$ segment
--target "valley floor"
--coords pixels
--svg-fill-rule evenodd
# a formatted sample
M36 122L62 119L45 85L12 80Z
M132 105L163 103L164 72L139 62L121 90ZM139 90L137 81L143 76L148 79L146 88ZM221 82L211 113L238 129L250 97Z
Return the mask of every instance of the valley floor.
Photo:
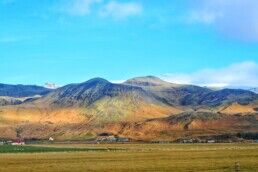
M43 146L59 148L67 148L102 149L105 151L75 152L65 152L33 153L0 153L0 172L25 172L29 171L46 172L72 172L92 171L107 172L111 171L126 172L132 171L136 172L140 172L144 171L148 172L153 171L153 172L174 171L178 172L193 171L208 171L212 172L219 171L231 172L235 170L235 163L239 162L241 172L243 171L253 172L258 171L258 144L240 143L242 144L123 144L79 145L43 145Z

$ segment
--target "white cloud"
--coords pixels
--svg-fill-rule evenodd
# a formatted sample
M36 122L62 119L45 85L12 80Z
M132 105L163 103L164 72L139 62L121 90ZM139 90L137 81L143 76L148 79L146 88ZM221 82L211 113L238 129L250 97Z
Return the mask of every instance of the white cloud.
M70 15L79 16L83 16L87 15L91 13L92 6L94 5L102 2L102 0L71 0L69 1L60 7L60 11L68 13Z
M189 19L187 19L191 22L195 22L207 24L212 24L221 17L224 15L220 12L213 12L204 10L202 11L191 11L190 16L189 14Z
M102 17L111 17L117 19L123 19L132 16L140 15L142 11L142 7L141 4L134 2L121 2L117 1L99 0L68 0L70 1L65 1L65 3L59 4L58 11L60 11L72 16L85 16L95 12L96 13L100 15Z
M188 21L193 22L205 24L214 25L218 31L229 37L231 37L247 41L258 41L258 0L198 0L192 1L199 5L192 8L189 13L188 17Z
M46 83L45 83L44 87L47 88L52 89L56 89L60 87L60 86L54 83L48 82Z
M111 83L120 84L126 81L127 80L112 80Z
M181 73L183 74L168 74L161 77L165 80L175 83L184 84L191 84L203 86L216 87L250 87L258 87L258 64L254 62L241 62L243 63L234 64L224 68L216 69L206 69L198 71L193 73L187 74Z
M127 2L123 3L114 1L111 1L104 6L100 12L100 15L106 17L112 17L116 19L121 19L126 18L130 16L135 16L140 15L142 11L142 7L140 4L132 2Z

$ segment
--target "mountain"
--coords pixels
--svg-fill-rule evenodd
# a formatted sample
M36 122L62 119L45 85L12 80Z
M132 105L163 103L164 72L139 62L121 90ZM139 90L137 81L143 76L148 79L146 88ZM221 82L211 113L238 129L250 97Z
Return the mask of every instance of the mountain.
M168 114L177 113L181 111L180 108L176 108L163 103L161 100L154 95L137 86L133 86L120 84L114 84L104 79L100 78L95 78L90 80L83 83L75 84L70 84L66 86L59 88L42 98L37 100L33 103L39 107L43 105L46 107L50 107L55 109L80 108L84 108L82 113L86 116L90 116L90 118L94 118L98 119L98 122L106 123L107 121L111 122L118 121L128 121L126 120L134 121L134 120L150 118L159 116L160 117L165 116Z
M70 84L45 93L42 97L32 98L22 102L9 101L9 106L4 106L0 106L0 138L9 138L46 139L53 136L56 140L84 140L97 138L99 134L108 133L122 137L126 137L135 140L142 140L149 141L160 140L173 141L187 137L199 137L203 136L249 132L258 132L258 95L250 91L233 89L214 90L207 88L191 85L183 85L170 83L153 76L132 78L121 84L114 84L102 78L94 78L85 82L76 84ZM2 100L2 104L6 105L6 102Z
M43 87L31 85L16 85L0 84L0 96L18 97L28 97L38 95L45 95L52 91L51 90Z
M244 90L236 89L231 89L213 90L205 87L201 87L192 85L184 85L172 84L168 82L162 80L156 77L150 76L145 77L139 77L128 80L123 84L138 86L160 98L166 103L171 105L190 106L217 106L231 103L236 102L242 104L247 104L254 101L258 100L258 95L252 92Z
M80 107L85 107L90 105L99 100L104 98L125 97L133 97L137 99L141 99L145 101L152 102L158 101L151 95L141 88L133 86L117 84L113 84L106 80L101 78L94 78L90 80L83 83L77 84L71 84L60 88L54 91L42 99L45 101L54 106L67 107L75 106Z
M152 76L148 76L146 77L139 77L127 80L127 81L123 83L126 85L132 85L140 87L149 92L153 94L160 99L165 103L169 105L184 105L184 98L190 94L192 99L195 104L194 97L198 97L206 93L212 92L212 90L205 88L200 87L191 85L185 85L173 84L162 80L156 77Z

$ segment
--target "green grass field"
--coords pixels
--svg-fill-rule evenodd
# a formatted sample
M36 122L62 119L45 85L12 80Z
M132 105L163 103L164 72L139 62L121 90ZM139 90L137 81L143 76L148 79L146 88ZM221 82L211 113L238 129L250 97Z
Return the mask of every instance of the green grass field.
M92 147L86 148L80 147L82 148L70 147L59 147L53 146L55 147L45 146L18 146L6 145L2 145L4 146L0 146L0 153L36 153L53 152L83 152L88 151L86 152L92 151L96 152L97 151L112 151L116 150L116 148L112 148Z
M191 144L187 145L173 144L125 144L93 145L74 144L68 145L38 145L34 147L18 147L22 149L28 149L27 153L15 153L15 151L10 151L11 148L5 147L5 149L13 153L2 153L5 151L1 151L0 156L0 171L17 172L37 171L42 172L85 172L92 171L107 172L111 171L126 172L141 172L143 171L148 172L171 171L180 172L191 171L204 172L208 171L213 172L218 171L233 172L235 167L235 162L240 162L240 171L253 172L258 171L258 144Z

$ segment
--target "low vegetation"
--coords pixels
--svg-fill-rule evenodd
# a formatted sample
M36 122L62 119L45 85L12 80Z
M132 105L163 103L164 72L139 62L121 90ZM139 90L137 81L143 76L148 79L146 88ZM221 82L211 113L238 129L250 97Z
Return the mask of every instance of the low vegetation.
M195 171L230 172L235 171L235 164L239 163L241 172L253 172L258 171L258 165L257 161L258 157L258 144L98 144L94 145L76 144L63 144L57 145L40 145L33 149L43 149L54 150L55 152L33 153L0 153L0 171L15 171L22 172L33 171L42 172L71 171L75 172L88 171L107 172L109 171L124 172L132 171L137 172L145 172L149 171L162 172L171 171L182 172L189 171L193 172ZM58 152L57 150L85 149L111 149L118 150L124 149L121 151L94 151L86 152L80 151L74 152L70 151L66 152Z

